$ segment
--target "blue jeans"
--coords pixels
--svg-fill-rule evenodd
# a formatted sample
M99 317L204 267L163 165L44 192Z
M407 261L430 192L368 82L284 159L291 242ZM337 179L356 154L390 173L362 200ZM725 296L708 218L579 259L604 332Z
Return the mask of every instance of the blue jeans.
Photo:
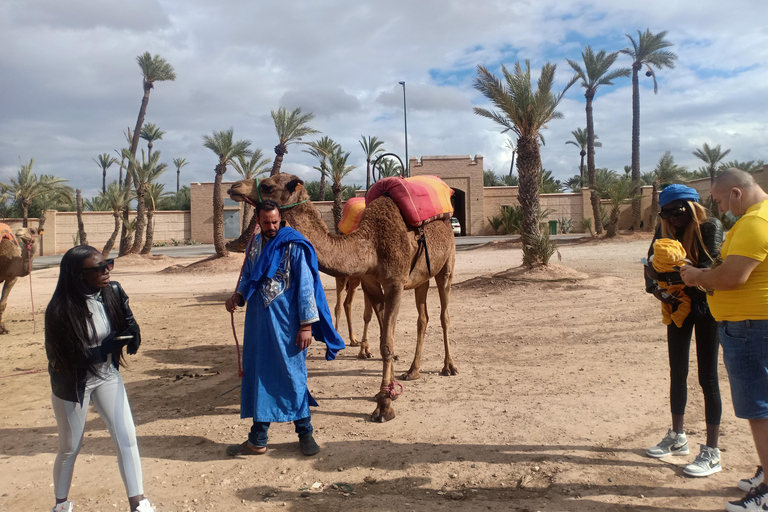
M726 321L718 322L718 329L720 342L723 348L723 359L728 372L735 415L743 419L768 419L768 320L745 320L743 321Z
M271 422L260 422L254 421L247 440L255 447L266 447L268 439L268 430ZM295 428L295 432L298 434L299 438L313 434L313 428L311 424L311 416L293 421Z

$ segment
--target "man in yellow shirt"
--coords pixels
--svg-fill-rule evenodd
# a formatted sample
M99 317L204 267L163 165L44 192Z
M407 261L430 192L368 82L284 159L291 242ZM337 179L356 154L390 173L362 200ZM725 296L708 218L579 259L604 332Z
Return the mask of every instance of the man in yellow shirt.
M749 493L743 499L726 503L726 510L730 512L768 510L768 487L763 481L763 469L768 463L768 242L768 195L755 181L753 175L731 167L714 179L711 192L720 209L739 219L727 234L720 253L723 263L710 269L700 269L687 265L682 267L681 274L686 285L703 287L715 291L708 298L710 309L718 325L718 332L731 387L735 416L749 420L760 465L754 477L741 480L738 486Z

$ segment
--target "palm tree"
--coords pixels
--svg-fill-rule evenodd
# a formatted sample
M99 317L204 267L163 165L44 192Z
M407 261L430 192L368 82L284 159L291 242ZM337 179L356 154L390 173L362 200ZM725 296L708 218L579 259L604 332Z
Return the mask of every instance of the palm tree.
M499 181L498 177L493 170L483 170L484 187L492 187L499 186Z
M321 175L319 183L319 200L323 201L325 197L326 177L329 171L327 160L332 154L340 149L340 145L327 136L324 136L316 141L308 143L309 148L302 151L310 154L318 159L320 163L320 167L312 167L319 171Z
M147 215L146 240L140 254L149 254L153 246L154 225L153 218L157 205L163 197L171 196L171 192L164 192L164 185L157 183L149 183L146 188L145 200L145 204Z
M631 177L635 186L633 202L633 228L638 230L641 219L640 190L640 169L639 146L640 118L639 89L638 74L644 65L647 69L646 76L653 77L654 95L658 93L658 86L653 67L660 69L665 67L674 68L677 55L664 49L674 45L664 39L667 33L663 31L653 35L648 28L644 34L639 29L637 42L627 33L633 47L620 50L620 53L630 56L633 60L632 69L632 110L633 114L632 135Z
M165 81L174 81L176 77L173 67L158 55L152 56L148 51L136 58L141 69L143 77L143 96L135 128L131 138L130 155L135 160L140 136L148 104L150 92L154 87L154 82ZM123 229L121 235L119 255L125 255L128 251L129 240L127 226L130 205L126 204L123 211ZM131 183L131 172L126 172L126 194L130 193Z
M336 229L336 233L340 234L338 226L341 220L342 212L342 179L357 167L346 164L350 154L349 152L343 152L340 147L329 157L330 165L330 175L332 182L332 188L334 200L332 210L334 218L334 224Z
M28 163L22 164L15 178L11 178L10 184L0 183L0 193L8 196L18 203L22 210L22 226L27 228L29 209L33 201L37 198L49 192L51 188L68 180L52 176L46 177L46 179L39 179L33 172L34 159L32 158Z
M555 179L552 174L552 171L546 170L542 170L541 174L540 193L558 193L562 192L562 185L560 181ZM503 183L499 182L499 186Z
M135 193L137 201L136 222L136 228L133 243L130 249L130 253L139 253L143 247L143 237L147 226L145 198L149 185L159 177L167 168L167 164L159 162L161 154L158 150L151 157L145 160L143 149L141 163L132 158L129 167L129 171L134 183Z
M106 192L106 179L107 169L113 164L118 162L114 157L112 157L107 153L105 153L97 156L98 159L93 159L102 170L103 178L103 183L102 192Z
M659 161L653 172L654 178L652 185L651 224L650 228L655 229L655 225L659 209L658 196L661 189L666 185L680 182L682 177L687 171L685 167L679 167L674 163L674 159L670 151L666 151Z
M185 158L174 158L172 163L176 166L177 178L177 183L176 192L178 193L180 189L180 172L182 167L189 164Z
M714 181L717 167L721 160L730 153L730 149L723 151L721 149L721 144L711 147L705 142L701 148L696 150L691 154L705 162L708 175L710 178L710 186ZM716 203L710 196L710 205L712 216L718 216L718 207Z
M584 185L584 158L587 154L587 149L588 145L587 140L587 130L580 128L571 132L575 140L567 141L566 144L572 144L580 149L580 157L581 157L579 169L580 169L580 179L579 186L581 189ZM595 138L594 147L602 147L602 143L596 140L599 138L595 133L594 140Z
M67 180L51 175L42 174L39 178L39 185L43 188L43 192L38 195L32 202L31 207L38 211L38 229L39 233L43 234L47 211L52 210L67 209L71 208L74 202L74 191L72 187L64 184ZM40 244L40 254L43 254L44 235Z
M515 159L515 155L517 151L517 147L515 145L513 140L506 137L505 146L512 151L512 155L509 173L507 176L512 177L514 169Z
M386 177L391 177L402 176L403 172L402 167L398 161L392 158L387 158L377 163L377 167L379 171L379 179ZM375 174L375 168L372 173ZM371 177L375 179L375 175Z
M518 199L522 207L523 217L521 236L524 245L531 247L538 244L541 239L538 217L539 209L539 187L541 163L539 141L541 137L540 132L550 120L564 117L556 109L564 94L575 82L577 78L572 78L559 95L552 92L556 66L548 62L543 66L535 93L531 84L530 62L526 61L524 71L519 62L515 64L515 72L511 73L502 65L506 85L483 66L478 66L478 76L475 81L475 87L501 111L495 112L482 108L474 107L474 113L489 118L504 127L503 133L511 129L517 136L518 160L517 164L520 183ZM538 255L525 262L530 265L544 262L544 255Z
M233 167L240 175L244 179L254 179L267 172L267 167L273 160L263 157L262 149L258 148L253 151L249 160L245 155L239 155L236 160L232 162ZM239 252L244 252L258 222L258 218L251 215L251 205L246 202L243 206L243 224L244 228L239 238L226 243L225 248L230 251Z
M154 141L158 140L162 140L163 135L167 132L161 131L155 124L151 123L147 123L141 128L140 137L148 142L148 151L147 158L151 159L152 150Z
M320 132L308 126L308 124L314 117L314 113L301 114L301 108L296 108L292 112L288 113L285 107L281 107L276 111L271 111L271 115L273 119L278 136L280 142L274 148L276 156L274 160L270 176L279 173L283 159L283 155L288 153L287 146L293 143L301 143L302 137L315 134Z
M632 197L634 186L631 180L625 177L618 178L608 189L607 193L610 203L611 208L610 215L610 221L606 229L606 236L610 238L616 236L618 229L618 225L620 209L624 201Z
M599 199L593 187L595 167L594 154L595 140L593 110L592 104L598 88L603 85L613 85L612 80L620 77L629 76L631 70L623 68L608 72L618 56L618 52L607 54L604 50L594 53L588 44L582 52L584 70L580 64L568 58L568 62L575 72L577 77L581 80L581 86L585 89L587 132L587 168L591 191L590 195L595 223L595 231L598 235L602 233L602 227L600 219L600 206Z
M573 193L577 193L581 191L582 186L581 181L582 179L580 175L576 175L564 181L563 185L569 189Z
M248 140L233 141L233 127L227 130L219 131L213 131L211 136L203 135L204 146L214 152L218 157L218 163L215 168L215 177L213 195L213 216L214 244L216 252L219 257L227 256L224 239L223 199L221 193L221 187L223 176L227 169L227 164L232 162L240 156L250 156L251 152L248 148L252 142Z
M115 226L112 234L102 249L102 253L106 258L112 249L115 241L120 230L121 218L121 211L134 197L132 190L127 191L116 182L111 182L107 188L106 192L102 192L99 197L100 201L110 210L113 212L114 222Z
M130 154L130 145L132 140L132 136L130 128L128 128L127 132L123 132L129 146L128 148L124 148L120 150L115 149L114 151L121 157L120 164L118 185L122 188L123 180L123 176L124 164L126 157L125 155Z
M732 161L721 164L720 168L718 170L729 168L735 168L745 171L743 172L753 173L762 169L764 165L764 161L762 160L740 162L737 160Z
M370 136L366 137L361 135L361 139L359 142L363 150L366 157L366 190L370 189L371 181L371 171L370 166L371 162L371 158L377 154L385 151L383 147L384 142L375 137Z

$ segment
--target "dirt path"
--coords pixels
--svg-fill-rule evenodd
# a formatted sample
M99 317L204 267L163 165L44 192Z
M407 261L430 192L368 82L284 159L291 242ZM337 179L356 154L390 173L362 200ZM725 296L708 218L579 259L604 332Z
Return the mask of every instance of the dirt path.
M605 511L724 510L724 501L741 497L735 481L754 472L756 459L746 422L734 418L725 370L721 365L723 471L705 479L684 478L682 467L693 459L704 436L703 405L694 363L689 376L688 432L692 454L658 461L644 456L645 449L661 440L669 425L666 345L657 302L643 291L640 261L651 238L637 235L620 241L561 246L562 265L589 276L583 281L529 282L489 277L521 264L519 246L504 244L458 252L450 309L453 353L460 375L440 377L443 355L437 292L428 297L432 320L428 328L420 380L405 383L405 393L395 403L397 418L385 424L369 422L381 372L380 360L357 360L355 347L342 351L336 361L325 362L321 343L309 347L310 390L321 405L312 414L321 453L309 459L300 455L292 424L277 424L270 429L270 450L266 456L235 459L225 456L224 447L244 440L250 424L239 418L239 382L229 317L222 305L237 280L240 259L198 266L196 272L160 271L172 265L192 263L167 258L118 260L112 277L124 285L142 329L144 343L123 372L138 431L146 491L160 511L292 510L463 511L499 510L600 512ZM52 467L58 443L47 372L5 376L45 367L41 318L58 276L57 268L33 272L38 333L34 335L27 280L18 282L6 313L11 334L0 338L3 347L0 374L0 511L49 510L53 502ZM92 409L70 496L79 511L128 510L112 444L103 423ZM397 326L398 376L409 367L414 348L416 314L411 292L407 292ZM362 334L362 303L355 303L355 331ZM323 278L332 307L334 280ZM372 351L378 357L378 327L374 325ZM239 330L245 314L235 315Z

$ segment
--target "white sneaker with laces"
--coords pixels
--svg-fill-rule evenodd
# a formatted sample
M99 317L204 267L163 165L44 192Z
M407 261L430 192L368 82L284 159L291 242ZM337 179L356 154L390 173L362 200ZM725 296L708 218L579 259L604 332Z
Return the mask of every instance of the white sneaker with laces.
M73 512L73 502L71 501L67 501L56 504L55 506L54 506L51 512Z
M132 512L156 512L154 508L155 507L152 507L148 499L145 498L140 501L138 507Z
M746 492L750 491L752 488L756 487L761 484L764 480L763 468L759 465L755 474L752 478L744 479L739 480L738 484L738 488Z
M654 458L659 458L671 455L689 455L689 448L686 433L678 433L670 428L665 438L657 445L647 450L647 455Z
M745 497L740 500L727 502L725 507L727 512L759 512L768 511L768 487L764 482L750 491Z
M721 463L719 448L712 448L702 444L700 450L700 452L692 463L686 466L683 471L687 476L702 477L707 476L722 470Z

